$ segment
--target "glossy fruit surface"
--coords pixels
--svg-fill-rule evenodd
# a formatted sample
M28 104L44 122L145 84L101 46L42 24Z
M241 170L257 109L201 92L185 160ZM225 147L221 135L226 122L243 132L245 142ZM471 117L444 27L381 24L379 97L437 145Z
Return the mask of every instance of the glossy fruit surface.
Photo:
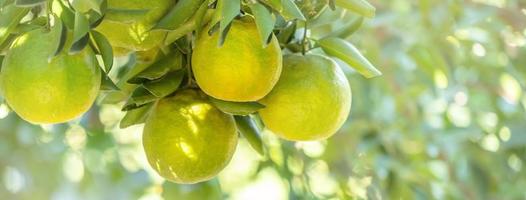
M342 71L334 61L326 57L318 55L288 55L284 57L283 73L278 83L269 95L260 102L267 107L259 111L262 119L267 128L279 136L288 140L299 141L318 140L327 138L333 135L342 126L350 112L351 104L351 91L350 86Z
M262 43L255 23L249 17L242 20L235 20L232 24L227 37L223 45L218 46L219 34L217 30L211 37L204 31L197 40L192 57L192 63L194 75L198 84L204 92L211 96L222 100L239 102L256 101L262 98L269 93L277 82L281 73L282 61L281 50L277 40L273 35L269 44L265 47Z
M34 123L42 124L66 122L79 116L85 112L91 107L99 92L101 76L94 53L90 48L85 48L80 52L70 56L66 51L70 48L70 41L66 42L64 50L58 55L53 57L60 34L58 30L46 32L40 28L26 33L18 37L11 46L9 51L4 60L0 74L1 82L1 89L4 97L12 109L25 120Z
M162 99L156 104L154 109L146 122L143 133L143 144L146 155L151 166L163 177L171 181L179 183L195 183L209 180L215 176L228 164L232 157L236 147L238 137L233 117L222 112L216 108L208 101L208 97L201 92L196 90L184 90L179 92L175 96Z

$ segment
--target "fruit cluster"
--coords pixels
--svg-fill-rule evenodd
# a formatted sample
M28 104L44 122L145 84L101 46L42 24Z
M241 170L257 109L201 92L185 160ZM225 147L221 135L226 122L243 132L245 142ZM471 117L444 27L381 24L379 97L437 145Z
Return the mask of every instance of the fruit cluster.
M48 21L44 26L27 31L13 38L3 59L0 75L0 88L7 103L24 120L36 124L63 123L78 117L89 109L99 94L99 90L112 89L104 94L104 102L125 102L123 110L128 112L121 123L122 127L144 122L143 146L150 165L164 178L179 183L195 183L211 179L228 164L236 148L239 131L247 137L257 137L258 127L255 122L260 122L271 132L284 139L294 141L304 141L325 139L336 133L346 120L351 108L351 88L343 72L338 65L329 55L345 53L356 54L356 49L337 38L325 38L318 41L326 55L306 52L306 33L301 41L303 53L287 50L282 41L290 41L296 28L296 20L281 19L285 25L283 30L262 31L261 10L270 15L273 4L251 3L249 12L240 12L243 8L234 9L234 14L228 22L228 12L214 12L220 17L208 17L210 12L233 6L227 1L193 1L154 0L147 3L137 0L104 0L104 16L82 3L65 4L61 1L50 0L47 19L55 22L52 27ZM137 61L115 86L107 75L113 63L113 57L137 55ZM356 64L358 70L372 66L368 62L361 68L364 58L360 54L352 56L343 56ZM195 14L178 21L186 13L183 8L193 9ZM67 20L67 12L75 13L74 20ZM317 3L317 12L328 7L327 2L320 7ZM285 40L281 40L285 31L292 30ZM91 27L83 31L79 28L83 23ZM178 31L190 26L184 34ZM96 55L101 55L103 61L97 60ZM380 73L373 70L364 70L370 73ZM317 17L310 12L309 18ZM307 31L306 22L303 31Z

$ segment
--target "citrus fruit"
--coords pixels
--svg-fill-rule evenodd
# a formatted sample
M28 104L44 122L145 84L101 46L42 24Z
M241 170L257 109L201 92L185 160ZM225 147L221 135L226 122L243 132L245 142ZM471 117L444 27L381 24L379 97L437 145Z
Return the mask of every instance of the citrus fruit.
M146 121L143 133L143 145L148 160L150 164L160 175L168 180L179 183L195 183L205 181L212 178L217 174L228 164L232 157L237 144L237 133L233 117L222 112L212 105L205 94L196 90L185 90L177 92L175 96L162 99L157 102L154 109Z
M246 17L242 20L235 20L232 24L227 37L223 45L218 46L219 32L218 30L210 37L205 30L197 40L192 57L192 67L196 81L202 90L209 95L215 98L228 101L242 102L259 100L270 92L278 80L281 72L282 63L281 50L277 40L274 35L266 48L262 42L256 26L252 19Z
M166 13L175 4L175 0L151 0L146 2L142 0L108 0L108 9L104 20L96 29L107 37L113 47L118 47L135 51L145 51L158 46L162 43L166 35L166 31L160 30L150 30Z
M323 56L317 55L289 55L284 57L283 71L280 79L272 92L260 102L266 106L259 112L263 122L267 128L279 136L287 140L300 141L315 140L324 139L334 134L344 123L350 111L351 105L351 91L350 86L342 71L333 60Z
M101 81L101 73L95 56L92 50L88 47L73 55L69 55L65 50L70 48L71 41L67 41L64 50L59 55L52 57L58 43L60 30L56 29L48 32L38 29L26 33L18 37L11 46L6 56L0 73L2 93L7 102L16 113L23 119L32 123L61 123L77 117L85 112L90 108L98 94Z

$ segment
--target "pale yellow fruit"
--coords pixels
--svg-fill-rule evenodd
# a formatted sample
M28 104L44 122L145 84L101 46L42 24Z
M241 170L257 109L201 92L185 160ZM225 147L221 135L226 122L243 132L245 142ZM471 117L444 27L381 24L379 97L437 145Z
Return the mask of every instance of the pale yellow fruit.
M101 82L101 73L95 56L92 50L87 47L77 54L69 55L66 50L70 48L70 41L66 42L66 47L59 55L52 57L57 46L60 32L58 29L48 32L38 29L26 33L18 37L11 46L3 62L0 75L1 81L1 89L4 97L9 105L20 117L29 122L40 124L59 123L68 121L81 115L89 109L97 97Z
M179 183L195 183L209 180L215 176L228 164L232 157L236 147L238 137L233 117L222 112L213 106L209 101L207 96L201 92L196 90L184 90L177 93L172 97L165 98L156 103L155 107L145 124L143 135L143 144L146 155L151 166L163 177L168 180Z
M279 136L288 140L299 141L318 140L327 138L333 135L343 124L348 116L351 106L351 88L346 78L341 70L334 61L326 57L318 55L289 55L284 57L284 63L282 75L279 81L271 93L260 102L267 107L259 111L263 122L267 128Z
M239 102L256 101L262 98L270 92L278 80L281 72L282 64L281 50L277 40L274 35L268 45L265 48L253 19L245 18L242 20L235 20L232 24L227 36L226 40L222 46L218 46L219 34L217 30L211 37L204 31L197 40L192 57L192 67L196 81L202 90L209 95L222 100Z

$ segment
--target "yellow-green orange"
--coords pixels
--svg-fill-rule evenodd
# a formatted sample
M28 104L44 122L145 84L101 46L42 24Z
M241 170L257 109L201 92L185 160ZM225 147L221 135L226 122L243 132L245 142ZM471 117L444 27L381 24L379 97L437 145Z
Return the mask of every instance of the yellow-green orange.
M94 53L89 47L85 48L79 53L70 56L64 49L60 54L48 61L55 51L58 42L60 31L56 29L46 33L39 29L31 31L20 36L15 40L7 54L3 63L0 75L1 81L1 89L4 97L13 110L22 118L33 123L58 123L68 121L86 112L92 105L99 91L101 75ZM66 44L65 49L70 49L70 40Z
M217 30L211 37L204 31L197 40L192 57L192 66L196 81L202 90L209 95L218 99L229 101L243 102L248 101L256 101L262 98L270 92L279 78L282 66L282 61L281 50L277 40L274 35L266 48L261 41L256 25L251 18L245 18L242 20L235 20L232 24L225 41L222 47L218 45L219 34Z
M139 0L108 0L108 11L104 20L96 29L105 35L113 46L136 51L145 51L158 46L163 42L166 32L162 30L150 30L166 13L175 3L175 0L151 0L147 1Z
M237 145L237 134L233 117L222 112L216 108L209 102L208 98L204 93L194 90L184 90L176 93L173 97L165 98L157 102L154 109L146 121L143 133L143 145L148 160L151 166L164 178L177 183L194 183L209 180L219 173L230 161Z
M262 120L267 128L279 136L287 140L300 141L316 140L328 138L336 132L344 123L350 111L351 103L351 91L349 83L341 70L334 61L326 57L318 55L289 55L284 58L283 72L279 81L271 93L260 102L267 107L259 111Z

